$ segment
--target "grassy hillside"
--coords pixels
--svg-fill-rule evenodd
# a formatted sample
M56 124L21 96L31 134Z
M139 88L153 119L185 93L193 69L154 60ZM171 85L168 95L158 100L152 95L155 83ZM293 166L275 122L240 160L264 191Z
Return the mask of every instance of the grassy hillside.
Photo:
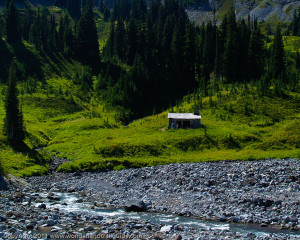
M144 118L133 122L127 126L122 126L116 119L117 113L106 109L105 105L92 106L75 97L71 100L64 95L39 93L26 94L22 97L23 109L27 131L29 132L26 143L33 148L45 146L43 150L38 151L43 157L49 160L49 156L57 156L69 160L58 169L62 171L93 170L110 168L115 169L121 169L125 167L136 167L177 162L181 162L221 160L241 160L260 159L268 157L299 157L300 129L299 94L288 94L285 99L266 97L258 100L254 88L247 91L235 89L223 90L221 95L212 98L214 107L210 108L209 97L203 99L201 112L203 128L192 130L167 130L168 122L167 115L168 111L181 112L191 112L200 103L192 96L187 96L181 104L160 114ZM1 130L1 151L0 156L3 161L3 167L6 172L21 175L43 174L47 171L46 162L38 162L29 156L15 152L5 144L4 137ZM58 88L66 89L71 81L62 78L48 80L49 85ZM2 126L3 111L1 111L0 123ZM3 110L3 104L1 100L0 106ZM75 85L70 86L76 89Z
M216 160L230 160L239 159L243 160L258 159L269 157L286 157L299 156L300 131L299 118L299 96L291 96L287 99L274 99L268 97L258 100L254 93L255 89L252 89L250 94L244 95L242 91L231 97L227 97L229 92L223 91L221 99L213 98L215 107L209 109L209 98L203 99L202 120L204 128L193 130L168 130L167 112L135 121L126 127L120 127L116 129L104 129L94 130L92 136L90 131L85 129L74 138L70 137L66 139L66 134L60 134L56 136L55 141L50 143L47 149L53 152L59 152L59 157L66 157L73 162L62 165L60 170L67 171L71 169L84 169L89 170L104 167L105 163L110 162L115 165L122 164L126 167L133 166L150 166L154 164L161 164L175 162L182 162ZM194 103L195 99L189 95L185 101L172 111L179 112L191 112L195 108ZM80 146L86 145L90 142L86 148L90 150L86 153ZM245 112L245 106L249 107L248 113ZM65 155L70 152L77 153L72 155ZM85 125L83 121L77 125ZM92 128L97 128L95 122Z
M25 42L21 48L32 54L39 63L46 80L42 82L33 79L19 83L19 98L21 102L27 131L26 143L28 147L23 153L11 148L7 143L1 126L0 129L0 158L5 172L22 176L26 175L43 174L48 171L48 164L53 156L66 159L66 163L60 166L59 171L69 171L111 169L117 170L127 167L137 167L179 162L262 159L268 157L284 158L289 157L300 157L299 147L300 143L300 94L287 91L280 98L275 96L270 88L270 95L263 97L259 97L254 85L243 85L237 86L227 85L211 98L207 97L200 99L198 95L191 95L187 96L175 106L161 113L134 121L127 126L123 126L118 120L119 116L118 112L110 107L103 101L92 96L86 97L80 82L80 73L85 71L85 67L78 62L59 55L52 56L48 53L36 51L33 47ZM203 128L184 130L168 130L167 112L193 112L195 108L201 111ZM3 94L0 100L0 125L3 126L4 113ZM298 40L293 38L284 42L287 46L291 46L290 42ZM0 92L4 93L5 86L1 85ZM6 51L10 51L12 46L8 46ZM21 64L24 59L18 59Z

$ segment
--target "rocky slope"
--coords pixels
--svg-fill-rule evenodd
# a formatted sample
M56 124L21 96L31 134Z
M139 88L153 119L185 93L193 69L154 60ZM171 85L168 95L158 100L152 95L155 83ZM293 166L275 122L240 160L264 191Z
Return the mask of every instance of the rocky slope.
M296 0L211 0L207 1L202 1L188 8L187 12L191 20L199 24L205 21L213 19L212 9L215 8L217 17L221 18L224 13L229 10L231 6L235 6L237 17L240 18L244 18L249 15L254 16L260 21L272 21L276 20L287 21L291 21L293 14L294 10L300 7L300 1Z
M300 0L195 0L196 4L193 5L187 8L187 13L191 20L200 25L202 22L206 22L213 19L212 9L216 8L216 15L219 20L221 20L224 13L228 12L232 5L235 7L238 18L244 18L249 15L254 16L260 21L272 21L276 20L287 21L291 21L293 14L294 10L300 7ZM54 0L29 0L33 6L49 6L54 4ZM23 8L24 6L24 0L14 0L18 7ZM0 5L2 8L5 4L6 0L0 0ZM111 5L112 0L106 0L107 4ZM97 5L99 1L95 0L95 5Z

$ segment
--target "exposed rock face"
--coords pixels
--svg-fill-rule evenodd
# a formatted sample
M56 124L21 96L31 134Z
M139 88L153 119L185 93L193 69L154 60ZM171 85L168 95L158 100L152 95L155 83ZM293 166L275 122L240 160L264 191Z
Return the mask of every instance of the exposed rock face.
M249 15L254 16L260 21L270 21L274 20L291 21L292 19L294 10L300 7L300 0L225 0L202 0L197 2L196 4L187 8L187 13L190 19L197 24L201 24L202 22L206 22L213 19L213 13L212 11L215 7L217 17L221 12L221 16L225 12L229 10L232 5L235 5L236 13L238 18L244 18ZM54 0L29 0L33 7L44 6L50 6L54 4ZM18 8L23 8L25 0L14 0ZM5 0L0 0L0 7L3 7L5 4ZM107 0L106 3L112 6L112 0ZM95 5L97 6L99 1L95 1ZM152 0L147 0L145 1L149 2ZM229 2L232 1L232 4Z
M251 17L255 17L260 21L270 21L275 20L288 21L292 20L294 10L300 7L300 1L296 0L232 0L235 7L237 16L239 18L246 18L249 14ZM220 14L220 12L228 11L227 7L222 5L222 2L219 0L211 0L202 2L188 8L187 11L189 18L193 21L199 24L213 19L212 9L216 8L216 15Z
M294 10L300 7L300 1L296 0L273 0L255 1L251 4L248 3L253 1L251 1L235 0L235 7L237 11L237 15L240 19L248 15L254 16L260 21L266 21L272 19L276 19L284 21L291 21L292 19Z

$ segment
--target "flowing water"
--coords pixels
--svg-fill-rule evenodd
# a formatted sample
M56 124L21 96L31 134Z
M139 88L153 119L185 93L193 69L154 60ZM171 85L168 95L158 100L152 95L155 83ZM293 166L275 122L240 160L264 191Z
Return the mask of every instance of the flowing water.
M168 214L145 212L138 213L136 212L126 212L122 209L117 209L99 208L91 209L91 203L83 202L79 203L75 201L79 199L79 196L75 194L65 193L56 193L60 196L61 200L58 204L52 204L48 203L47 206L49 208L57 208L61 209L61 211L86 214L103 216L117 218L119 217L131 219L138 219L145 220L151 223L156 224L170 225L179 224L185 227L191 227L196 229L217 230L226 230L234 232L245 233L253 233L257 236L265 236L271 233L273 234L280 233L287 234L294 238L300 239L300 232L288 230L283 230L275 228L269 227L261 227L255 224L247 224L227 223L223 223L215 221L209 221L186 217L179 216ZM62 205L59 203L67 203L67 205Z

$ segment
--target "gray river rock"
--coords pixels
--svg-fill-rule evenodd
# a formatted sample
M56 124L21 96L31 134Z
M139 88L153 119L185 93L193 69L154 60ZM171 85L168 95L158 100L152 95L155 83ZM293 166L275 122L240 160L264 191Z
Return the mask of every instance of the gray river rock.
M173 164L136 169L129 169L113 172L82 173L68 174L57 173L46 176L27 178L28 185L24 187L11 185L9 190L0 191L1 196L0 205L0 238L9 233L22 233L30 231L69 234L89 233L96 237L98 233L106 234L125 234L138 237L143 235L145 239L275 239L300 239L300 161L296 159L268 159L260 161L231 161L178 164ZM126 212L121 208L138 204L145 213Z

